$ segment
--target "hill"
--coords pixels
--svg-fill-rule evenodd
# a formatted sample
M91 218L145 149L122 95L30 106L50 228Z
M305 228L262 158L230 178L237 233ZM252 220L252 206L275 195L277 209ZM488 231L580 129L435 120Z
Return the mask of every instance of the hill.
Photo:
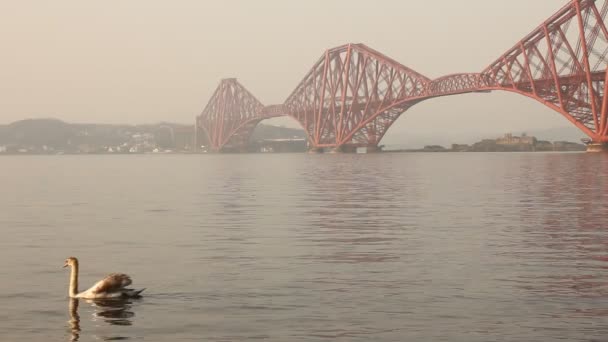
M152 151L156 149L187 149L192 146L194 134L193 126L173 123L163 123L140 125L82 124L67 123L57 119L50 118L46 119L30 119L22 120L6 125L0 125L0 152L11 153L102 153L110 151L130 153ZM305 132L297 129L259 124L253 133L252 140L305 138Z

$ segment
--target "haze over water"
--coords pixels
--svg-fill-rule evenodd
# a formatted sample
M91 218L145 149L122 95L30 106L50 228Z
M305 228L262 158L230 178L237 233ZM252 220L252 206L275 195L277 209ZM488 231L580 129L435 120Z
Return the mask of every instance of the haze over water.
M608 211L605 204L608 184L608 156L577 153L443 154L312 155L304 154L262 155L10 156L0 158L0 304L0 341L85 341L119 339L155 341L207 340L212 341L554 341L592 341L605 339L608 333ZM135 287L146 287L144 299L119 304L71 302L67 299L68 272L60 267L67 256L78 256L81 263L81 288L86 288L110 272L125 272L133 277Z

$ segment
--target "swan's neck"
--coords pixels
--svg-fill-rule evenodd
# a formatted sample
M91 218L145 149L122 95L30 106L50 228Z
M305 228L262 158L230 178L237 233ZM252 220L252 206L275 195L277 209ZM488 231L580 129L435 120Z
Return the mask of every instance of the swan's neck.
M73 298L74 296L75 298L78 293L78 282L79 268L78 264L76 264L71 267L70 283L69 288L69 296Z

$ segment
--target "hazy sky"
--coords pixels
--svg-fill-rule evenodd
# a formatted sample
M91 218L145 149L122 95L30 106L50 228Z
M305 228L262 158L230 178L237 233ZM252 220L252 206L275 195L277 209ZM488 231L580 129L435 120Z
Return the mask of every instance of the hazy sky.
M103 0L0 0L0 123L7 123L24 118L53 117L72 122L133 123L150 123L162 121L190 123L202 110L221 78L235 77L265 104L282 103L325 49L350 42L366 44L431 78L457 72L479 72L567 2L563 0L442 0L430 1L408 0L300 0L221 0ZM414 107L397 122L387 138L394 138L413 130L446 134L450 132L487 131L497 132L569 125L560 115L529 99L513 94L495 93L469 95L431 100ZM274 122L294 124L285 119Z

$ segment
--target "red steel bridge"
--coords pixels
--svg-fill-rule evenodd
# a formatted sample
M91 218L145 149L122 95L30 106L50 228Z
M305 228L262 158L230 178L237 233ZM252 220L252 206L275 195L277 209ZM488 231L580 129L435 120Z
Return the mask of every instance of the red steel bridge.
M255 127L262 120L287 115L298 121L305 130L311 150L351 151L358 147L367 147L368 151L373 151L391 126L403 113L419 102L437 97L476 92L509 91L532 98L560 113L589 137L590 150L608 150L608 99L606 95L608 55L608 31L605 21L608 10L608 0L572 0L561 9L479 73L452 74L433 80L362 44L348 44L327 50L315 64L283 104L266 106L235 79L223 79L201 115L196 118L196 128L204 133L206 142L213 151L238 150L246 146Z

